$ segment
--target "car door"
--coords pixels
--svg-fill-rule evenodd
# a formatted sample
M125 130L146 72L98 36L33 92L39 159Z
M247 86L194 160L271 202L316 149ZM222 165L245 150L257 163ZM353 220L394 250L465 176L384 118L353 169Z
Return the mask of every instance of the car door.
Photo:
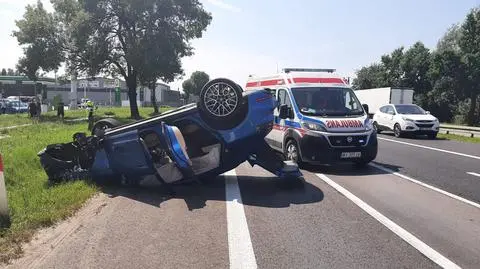
M394 109L393 106L389 105L388 107L387 105L386 112L387 112L385 115L385 126L390 129L393 130L393 126L395 125L395 114L396 114Z
M279 114L279 109L280 105L285 104L285 98L286 94L287 94L285 89L277 89L276 94L277 106L274 111L274 121L272 131L267 135L266 140L269 144L271 146L279 150L283 150L282 149L283 134L284 120L280 119Z
M273 126L272 130L268 133L265 139L268 144L273 147L277 147L279 145L275 145L276 141L275 136L276 136L278 131L277 129L277 125L279 122L279 106L278 89L269 89L270 92L277 103L275 108L273 112L274 118Z
M285 89L280 89L279 92L280 97L281 95L281 100L280 105L286 105L289 109L291 113L292 116L287 116L287 118L285 119L280 119L279 117L279 127L280 129L276 138L277 139L279 144L282 149L284 148L283 141L284 143L284 136L287 129L291 126L293 121L294 121L295 114L293 110L292 102L289 94L287 90Z

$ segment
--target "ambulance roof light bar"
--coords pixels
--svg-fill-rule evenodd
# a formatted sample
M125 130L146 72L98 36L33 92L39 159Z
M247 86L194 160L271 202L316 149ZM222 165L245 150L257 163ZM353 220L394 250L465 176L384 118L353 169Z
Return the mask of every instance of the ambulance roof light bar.
M284 68L281 70L285 73L288 73L293 71L294 72L325 72L332 73L336 71L336 69L329 69L305 68Z

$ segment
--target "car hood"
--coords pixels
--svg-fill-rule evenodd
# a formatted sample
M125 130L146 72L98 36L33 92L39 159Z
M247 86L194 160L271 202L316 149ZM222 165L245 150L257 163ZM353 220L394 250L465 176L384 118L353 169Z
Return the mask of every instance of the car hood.
M428 120L433 121L437 119L433 116L429 114L420 115L418 114L399 114L399 116L411 119L416 121L419 120Z
M304 116L303 119L304 122L310 122L321 123L325 128L327 132L357 132L366 131L366 126L371 123L369 118L365 115L360 117L353 117L349 118L343 117L333 117L325 118L313 116Z

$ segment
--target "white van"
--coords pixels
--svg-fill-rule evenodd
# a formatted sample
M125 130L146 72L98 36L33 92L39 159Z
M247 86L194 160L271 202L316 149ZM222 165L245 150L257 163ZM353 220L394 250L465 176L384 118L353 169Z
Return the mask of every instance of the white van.
M267 135L266 140L271 147L283 153L287 159L298 163L327 164L332 164L340 162L351 162L364 166L376 158L378 146L376 132L368 115L368 106L360 103L354 92L348 85L343 78L335 74L335 69L315 69L285 68L280 73L265 77L249 77L246 86L247 90L262 88L267 88L276 98L278 105L274 112L273 130Z

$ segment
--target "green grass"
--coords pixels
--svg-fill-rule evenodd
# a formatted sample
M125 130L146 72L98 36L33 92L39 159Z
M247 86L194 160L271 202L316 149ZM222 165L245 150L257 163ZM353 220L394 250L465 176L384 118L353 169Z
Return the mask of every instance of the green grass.
M37 153L49 144L66 142L70 142L75 132L84 132L89 133L87 129L87 122L69 122L63 123L57 120L53 111L45 114L42 123L24 127L1 131L0 135L10 136L0 140L0 153L2 154L5 168L4 172L11 220L10 228L0 228L0 262L6 262L22 254L21 244L30 240L34 232L39 228L48 226L73 214L88 199L100 189L95 184L84 181L79 181L49 186L47 182L47 177L39 162ZM96 116L106 116L105 113L109 114L122 121L133 121L129 119L130 113L128 108L101 108L96 111ZM28 116L18 116L2 115L1 122L5 126L9 126L5 122L15 125L29 122ZM85 111L66 111L65 116L71 118L80 118L86 116ZM140 112L142 117L147 117L153 112L153 108L141 108Z
M111 116L120 118L125 119L130 118L130 107L99 107L95 112L95 117L104 117ZM20 114L14 114L0 115L0 128L5 127L26 124L31 124L32 120L29 118L27 113ZM65 110L65 120L75 119L80 118L86 118L88 114L87 110L79 110ZM42 114L41 119L42 122L57 122L59 121L56 115L56 111L51 111ZM153 115L153 107L139 107L140 116L144 119ZM159 108L161 112L172 109L168 107Z
M438 133L437 137L440 138L446 139L459 141L463 142L476 143L480 143L480 137L469 137L460 135L450 134Z
M21 243L29 240L34 231L38 228L50 225L59 220L69 216L97 191L97 186L83 181L58 185L53 187L47 186L47 177L42 169L36 154L48 144L71 141L71 137L74 132L87 130L87 123L65 124L45 123L7 131L10 138L0 139L0 150L3 157L5 169L4 173L6 184L11 221L11 228L0 230L0 261L6 262L9 258L17 257L21 252Z

